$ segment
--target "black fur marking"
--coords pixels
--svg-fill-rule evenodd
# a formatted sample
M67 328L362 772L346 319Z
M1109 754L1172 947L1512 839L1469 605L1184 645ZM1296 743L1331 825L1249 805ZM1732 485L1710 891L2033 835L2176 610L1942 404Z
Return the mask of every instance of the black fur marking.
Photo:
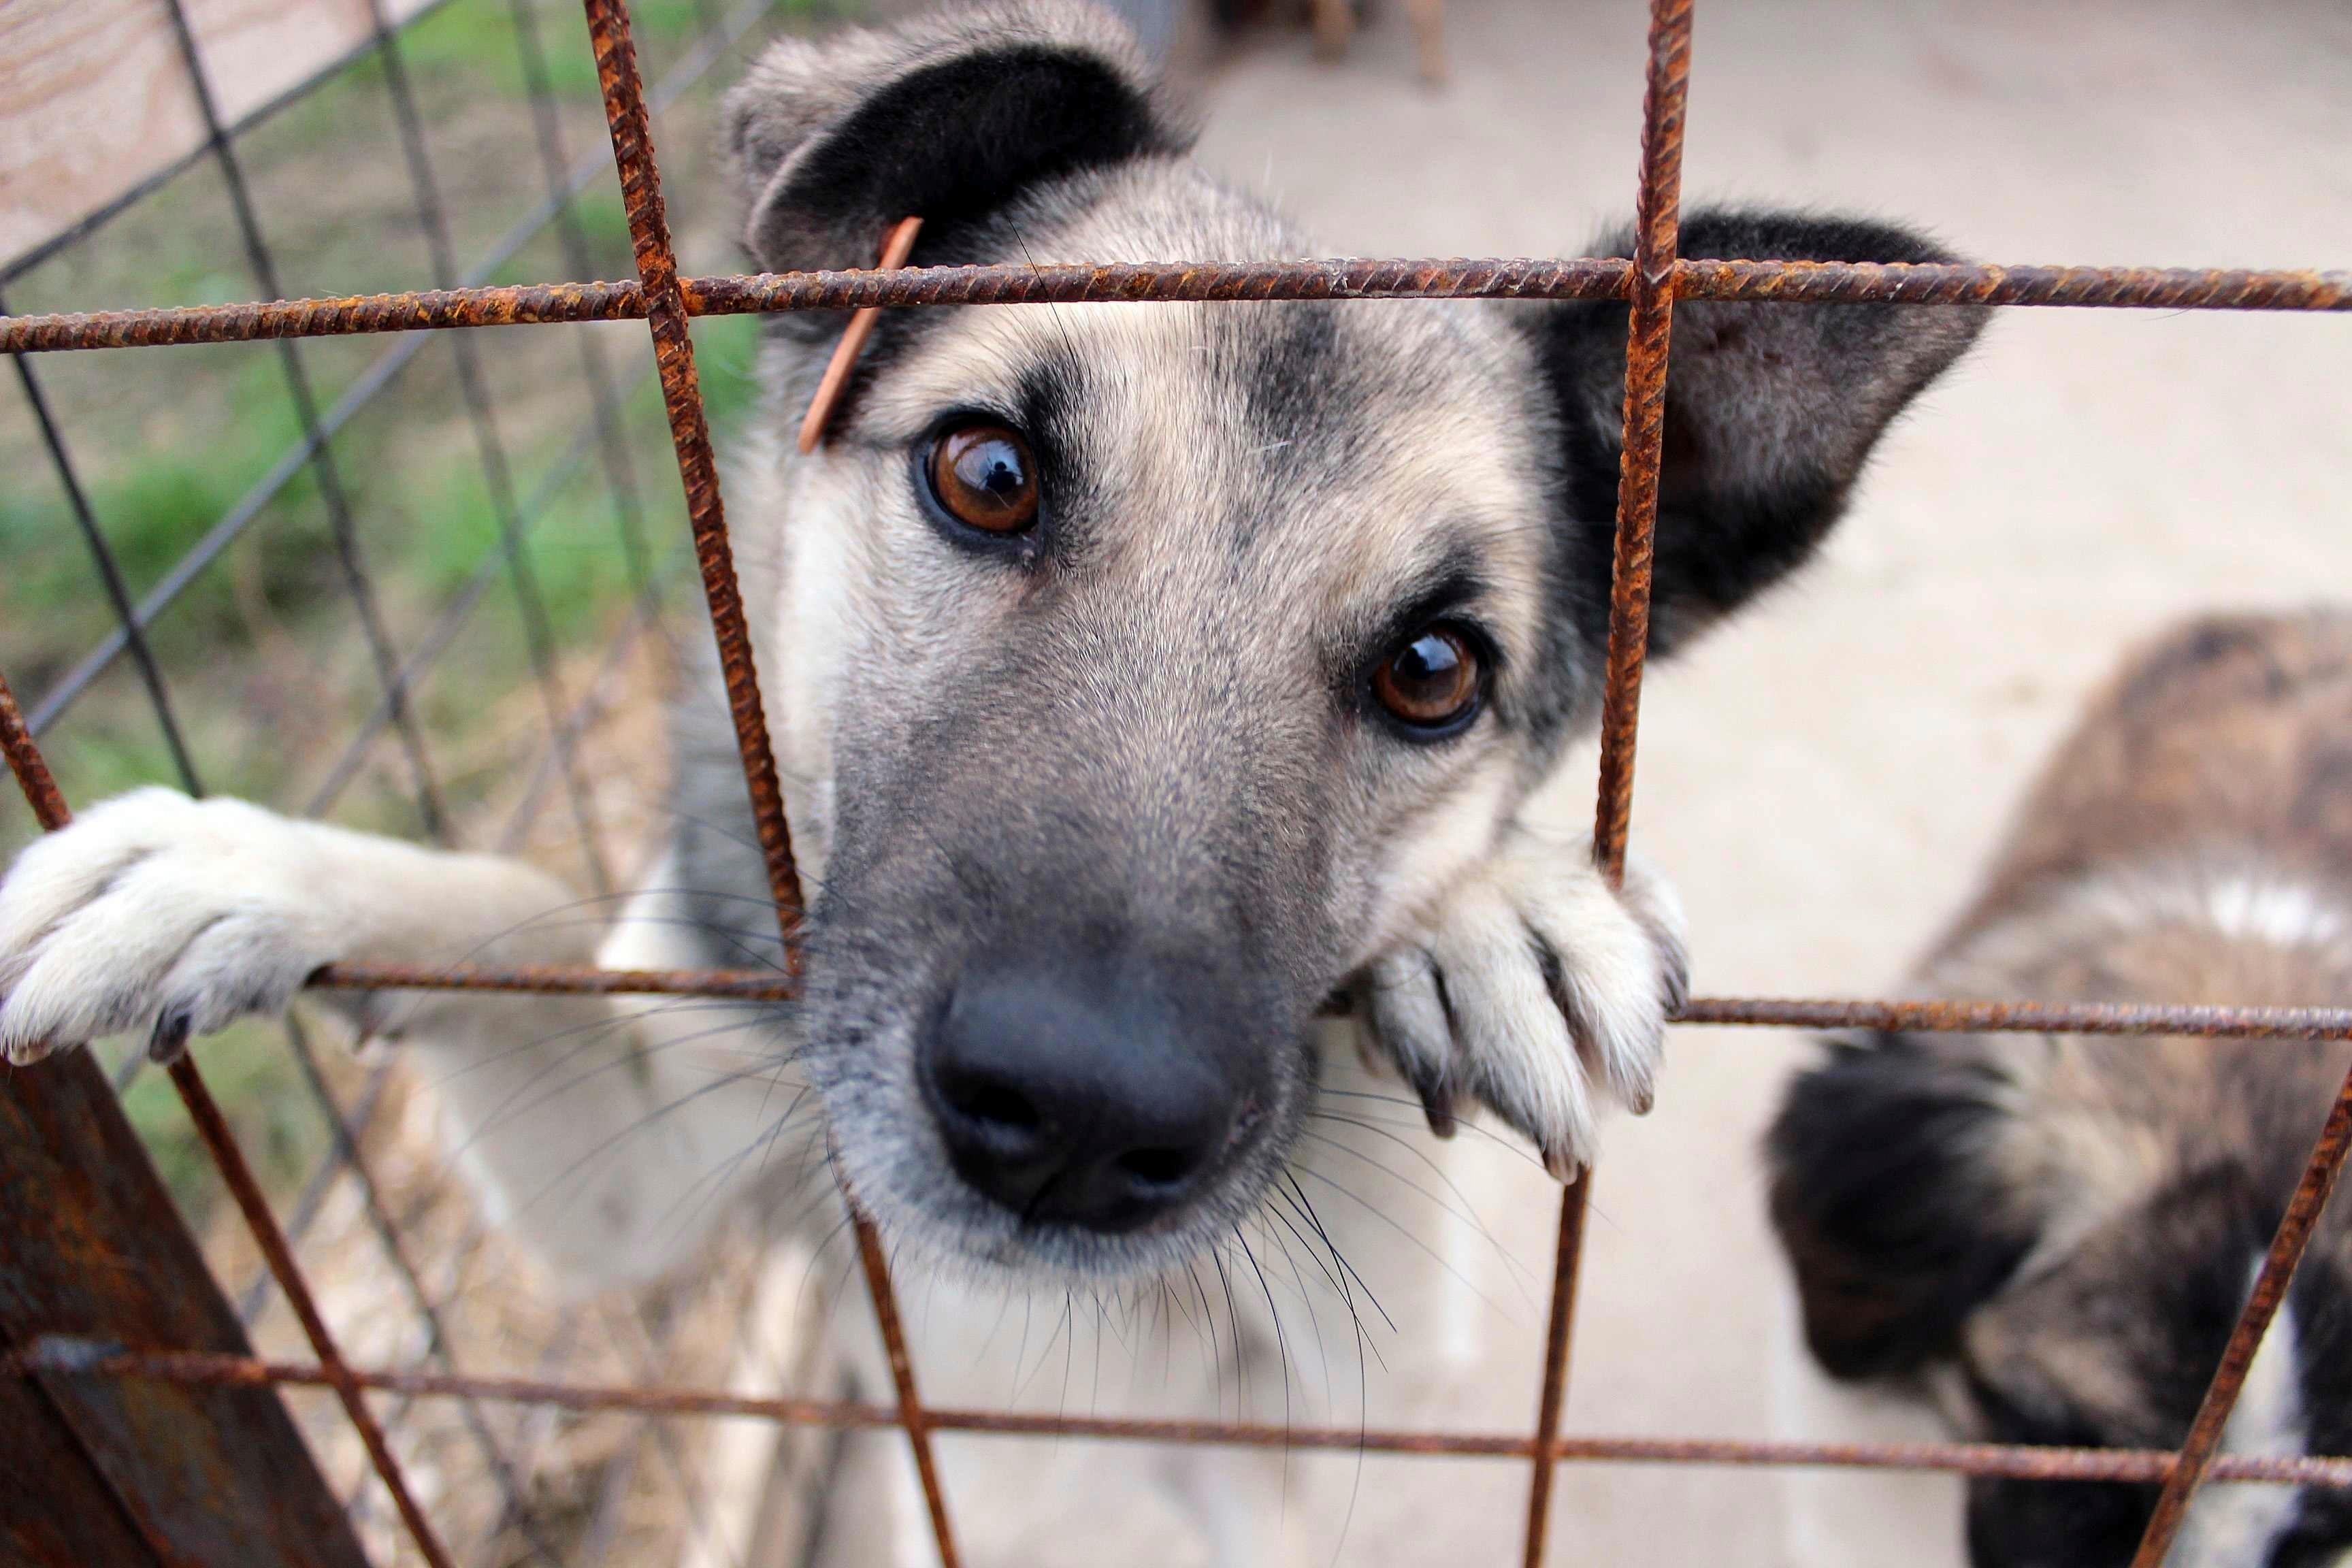
M1898 411L1967 347L1985 317L1981 309L1689 301L1675 310L1655 552L1651 651L1664 654L1803 562L1835 521L1874 443ZM1564 527L1555 586L1555 615L1594 648L1604 644L1622 428L1628 306L1612 301L1562 301L1521 312L1554 397ZM1951 258L1925 238L1895 227L1850 220L1717 210L1696 213L1684 224L1682 251L1690 258L1926 261ZM1619 235L1597 253L1630 255L1629 237Z
M1212 330L1232 334L1235 400L1251 443L1270 470L1286 472L1304 492L1327 488L1317 482L1324 473L1335 474L1355 460L1355 438L1360 430L1364 396L1346 379L1337 306L1328 301L1296 301L1216 320ZM1248 553L1260 536L1257 518L1237 517L1231 539L1236 557ZM1346 519L1334 518L1333 526L1345 526Z
M1076 351L1056 348L1024 371L1017 389L1018 426L1029 438L1037 467L1041 498L1040 539L1043 557L1063 571L1080 565L1098 534L1105 511L1082 458L1087 447L1086 433L1078 426L1088 405L1086 362Z
M2289 1297L2296 1332L2296 1373L2306 1425L2305 1451L2330 1455L2352 1454L2352 1282L2347 1282L2342 1247L2343 1224L2328 1225L2296 1274ZM2274 1546L2268 1568L2332 1568L2352 1546L2352 1495L2331 1489L2305 1489L2300 1495L2293 1521ZM2326 1255L2329 1239L2336 1241L2334 1255Z
M2174 1447L2184 1438L2234 1325L2279 1208L2261 1194L2252 1175L2235 1165L2215 1165L2180 1178L2095 1233L2068 1265L2023 1287L2000 1310L2020 1319L2020 1354L2012 1363L1969 1367L1970 1387L1990 1440L2007 1444ZM2154 1506L2155 1487L1999 1479L1971 1486L1968 1540L1976 1568L2125 1567ZM2039 1346L2095 1338L2133 1397L2129 1411L2095 1414L2082 1406L2083 1390L2069 1381L2063 1352L2049 1363L2036 1357Z
M1979 1160L1987 1136L2002 1115L2000 1078L1985 1067L1938 1056L1910 1037L1882 1034L1870 1045L1832 1044L1830 1060L1796 1079L1768 1137L1773 1222L1796 1268L1811 1350L1828 1372L1844 1380L1903 1373L1952 1350L1962 1320L2007 1279L2035 1238L2032 1227L2003 1218L2003 1194Z
M1087 167L1184 150L1189 142L1157 121L1149 100L1109 63L1080 52L1032 44L975 52L913 71L879 87L822 134L822 142L793 159L790 172L761 196L747 230L754 258L772 271L866 265L885 225L912 213L926 220L919 261L953 248L961 230L986 217L1025 187Z

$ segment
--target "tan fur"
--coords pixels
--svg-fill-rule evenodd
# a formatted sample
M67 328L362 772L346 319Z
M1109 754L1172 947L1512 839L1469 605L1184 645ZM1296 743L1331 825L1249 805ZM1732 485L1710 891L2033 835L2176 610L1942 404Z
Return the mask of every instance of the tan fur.
M1925 967L1926 991L1941 995L2155 1003L2329 1006L2352 998L2352 614L2316 612L2284 617L2211 617L2169 632L2132 656L2053 757L2021 806L1980 896ZM2009 1063L2026 1103L2008 1154L2019 1181L2069 1194L2074 1222L2084 1223L2183 1170L2233 1155L2266 1171L2301 1163L2352 1051L2340 1044L2076 1037L1971 1041Z
M2162 1447L2179 1444L2352 1055L2352 1042L1924 1033L1876 1037L1798 1080L1774 1135L1776 1221L1796 1267L1813 1351L1840 1376L1925 1379L1965 1434L1991 1440ZM1945 998L2336 1006L2352 1000L2352 612L2200 619L2138 649L2060 748L2022 805L1979 894L1921 967L1916 993ZM2321 1221L2295 1294L2271 1329L2255 1383L2224 1436L2232 1450L2295 1454L2340 1438L2344 1383L2333 1363L2352 1265L2352 1221L2340 1207ZM2106 1491L1979 1480L1969 1489L1970 1556L1982 1568L2125 1559L2147 1506ZM2200 1497L2169 1565L2242 1568L2305 1561L2344 1521L2288 1488L2249 1488Z

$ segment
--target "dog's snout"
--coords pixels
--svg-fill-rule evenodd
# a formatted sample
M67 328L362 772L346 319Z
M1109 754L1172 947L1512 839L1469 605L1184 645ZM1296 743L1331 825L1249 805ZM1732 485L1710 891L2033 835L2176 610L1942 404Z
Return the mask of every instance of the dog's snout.
M1028 1221L1066 1224L1100 1232L1129 1231L1182 1204L1214 1169L1234 1134L1240 1095L1217 1051L1189 1030L1181 1010L1132 990L1052 975L1015 973L971 976L960 983L925 1043L921 1066L925 1094L955 1169L972 1188Z

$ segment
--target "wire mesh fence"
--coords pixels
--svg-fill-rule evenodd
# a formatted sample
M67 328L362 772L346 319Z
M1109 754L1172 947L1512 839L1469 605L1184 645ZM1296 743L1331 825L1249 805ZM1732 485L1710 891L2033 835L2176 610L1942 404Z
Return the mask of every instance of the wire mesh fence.
M649 111L689 89L773 5L701 14L670 73L648 94L622 0L583 0L611 156L571 154L535 6L513 0L509 15L542 196L465 266L403 47L405 29L375 5L364 54L380 76L432 287L347 298L290 298L239 150L240 138L301 96L290 91L234 123L223 118L181 0L171 0L173 31L233 219L252 302L0 317L0 338L111 613L112 626L24 712L0 684L0 743L43 828L69 820L39 739L127 663L182 786L196 795L214 780L192 749L154 633L175 604L299 480L314 495L371 694L364 713L311 780L309 813L331 810L362 777L395 778L421 833L453 842L446 775L418 717L418 695L501 578L512 600L541 741L499 838L516 844L555 798L592 887L615 888L597 793L579 762L579 741L646 640L664 638L670 553L653 534L657 506L632 460L629 402L646 363L617 368L606 336L574 333L588 420L530 484L521 478L475 331L446 330L644 320L782 940L779 969L703 973L331 965L313 982L343 989L466 989L781 1000L794 995L801 896L698 377L693 320L785 311L1104 301L1423 298L1614 299L1631 305L1595 848L1605 873L1622 879L1631 807L1672 318L1677 300L2337 311L2352 310L2352 274L1680 259L1676 253L1683 124L1689 89L1692 0L1651 5L1634 252L1630 259L1337 261L916 268L764 276L681 277L654 152ZM2159 1489L2135 1568L2161 1563L2201 1485L2254 1480L2352 1489L2352 1458L2222 1454L2222 1431L2352 1142L2352 1077L2337 1096L2179 1449L2075 1449L1973 1444L1848 1445L1561 1435L1590 1176L1568 1186L1559 1209L1535 1423L1524 1433L1474 1433L1061 1415L931 1406L920 1397L882 1239L851 1205L857 1254L894 1377L891 1403L762 1396L651 1381L662 1324L644 1324L638 1382L486 1375L456 1365L445 1321L462 1307L459 1268L436 1284L362 1153L385 1089L380 1068L341 1093L297 1025L284 1044L330 1135L282 1221L192 1058L173 1062L169 1079L251 1234L262 1268L240 1297L248 1321L275 1293L299 1321L310 1362L57 1336L5 1352L12 1373L327 1391L339 1401L413 1549L436 1568L458 1561L386 1435L419 1401L449 1402L497 1498L497 1517L540 1561L556 1561L490 1406L759 1418L794 1427L896 1427L909 1444L940 1558L956 1562L955 1533L930 1441L939 1431L1486 1458L1528 1466L1524 1561L1543 1562L1555 1467L1571 1461L1832 1466L2153 1484ZM270 342L294 437L257 482L137 594L78 468L37 355L110 348ZM335 439L435 343L444 343L488 506L488 547L404 648L386 621ZM2128 1006L2070 1002L1886 1002L1694 998L1680 1021L1748 1026L2352 1039L2352 1008ZM347 1177L422 1334L413 1365L354 1365L294 1255L331 1185ZM627 578L625 606L592 668L567 667L530 539L593 455ZM637 277L622 282L492 282L551 231L563 269L583 278L598 264L579 204L610 166ZM402 333L326 396L301 349L307 341ZM8 267L3 288L135 205L159 175ZM678 1487L692 1486L674 1450L663 1450ZM135 1054L117 1072L119 1089L142 1070Z

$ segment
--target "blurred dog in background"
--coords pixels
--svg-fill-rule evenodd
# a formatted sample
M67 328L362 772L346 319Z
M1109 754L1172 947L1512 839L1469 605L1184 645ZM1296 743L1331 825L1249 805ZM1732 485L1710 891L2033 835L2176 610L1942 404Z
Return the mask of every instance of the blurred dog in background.
M1996 1442L2168 1448L2181 1442L2352 1055L2352 1045L2287 1041L1885 1033L1832 1043L1829 1058L1793 1083L1769 1139L1774 1222L1796 1271L1811 1352L1832 1376L1914 1386L1968 1436ZM2335 1006L2352 1001L2352 611L2204 620L2171 631L2132 658L2046 766L1977 898L1919 971L1917 995ZM2323 1219L2225 1433L2230 1451L2273 1455L2352 1452L2352 1215L2337 1205ZM1970 1484L1967 1543L1978 1568L2102 1568L2127 1563L2154 1503L2154 1487L1990 1479ZM2202 1490L2170 1558L2177 1568L2323 1568L2352 1562L2352 1500L2336 1492L2234 1484Z

